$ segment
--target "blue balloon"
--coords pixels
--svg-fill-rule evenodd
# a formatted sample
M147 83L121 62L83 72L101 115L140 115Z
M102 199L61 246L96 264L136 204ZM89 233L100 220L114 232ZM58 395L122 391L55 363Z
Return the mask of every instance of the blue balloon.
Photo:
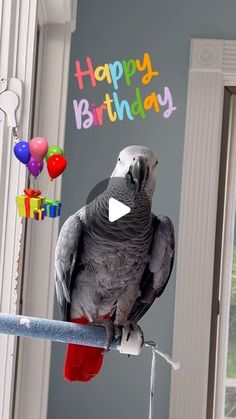
M17 143L16 143L14 147L14 153L18 160L22 163L27 164L29 161L31 157L29 143L25 141L21 141Z

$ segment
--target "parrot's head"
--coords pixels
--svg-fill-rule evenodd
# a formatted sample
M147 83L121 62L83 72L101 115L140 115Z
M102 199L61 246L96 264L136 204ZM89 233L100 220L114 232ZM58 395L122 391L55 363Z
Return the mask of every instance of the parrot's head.
M144 146L137 146L129 146L122 150L119 154L116 165L112 174L111 177L120 177L126 179L127 187L135 193L142 191L151 198L154 192L156 180L156 169L158 164L158 160L156 155L148 148Z

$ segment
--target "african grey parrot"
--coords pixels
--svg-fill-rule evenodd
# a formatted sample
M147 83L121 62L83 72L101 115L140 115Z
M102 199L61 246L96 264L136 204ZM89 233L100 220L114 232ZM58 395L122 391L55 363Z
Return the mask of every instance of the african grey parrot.
M157 297L161 296L170 277L173 265L175 245L174 230L171 220L167 216L157 217L151 211L151 206L155 185L155 174L158 160L151 150L143 146L129 146L120 152L115 168L111 176L106 190L66 220L60 231L55 253L55 282L57 297L63 315L63 319L77 323L104 322L105 327L106 321L112 321L114 325L134 328L139 320L146 312ZM97 375L102 365L104 348L94 348L78 345L69 344L68 348L64 371L64 376L67 381L88 381ZM109 201L111 197L132 208L130 213L111 223L108 217Z

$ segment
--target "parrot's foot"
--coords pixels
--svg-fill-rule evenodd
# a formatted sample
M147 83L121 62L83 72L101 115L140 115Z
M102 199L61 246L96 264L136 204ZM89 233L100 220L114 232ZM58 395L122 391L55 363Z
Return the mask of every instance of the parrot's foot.
M122 323L120 323L117 325L115 325L116 331L115 339L121 339L122 335L122 328L124 328L127 334L126 340L128 341L130 338L132 332L135 331L139 333L143 343L142 342L142 346L144 342L144 337L143 332L139 325L136 323L130 321L126 321Z
M122 329L125 329L127 335L126 340L129 341L132 332L135 331L140 335L142 342L142 346L144 342L144 336L142 330L138 324L136 323L128 321L123 322L118 324L114 324L112 320L108 319L104 319L102 320L98 320L91 323L93 325L97 326L104 327L106 331L106 335L105 350L109 351L111 345L114 339L118 340L116 341L121 341L122 337Z
M91 323L93 325L97 326L104 327L106 331L106 340L105 345L106 351L109 351L111 345L114 339L116 339L118 335L117 328L117 326L115 326L112 320L108 319L104 319L102 320L98 320Z

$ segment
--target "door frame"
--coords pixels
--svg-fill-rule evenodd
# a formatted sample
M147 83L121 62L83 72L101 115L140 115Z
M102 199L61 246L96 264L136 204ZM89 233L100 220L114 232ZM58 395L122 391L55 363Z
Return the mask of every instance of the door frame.
M173 346L173 357L181 361L181 369L177 373L172 371L170 407L170 419L206 419L207 411L209 361L210 353L210 342L212 318L212 304L215 250L215 242L220 162L224 96L225 88L236 86L236 41L204 39L191 39L185 139L182 180L177 265L175 308Z

